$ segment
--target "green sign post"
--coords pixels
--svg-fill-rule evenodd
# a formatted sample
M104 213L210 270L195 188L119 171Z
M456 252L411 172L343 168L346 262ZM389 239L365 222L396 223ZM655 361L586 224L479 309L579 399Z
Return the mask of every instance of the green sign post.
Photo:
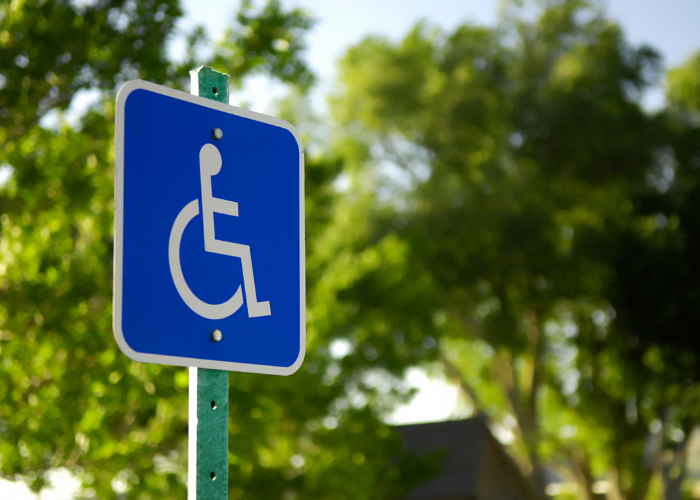
M228 429L229 373L225 371L189 367L189 376L188 495L188 500L228 500ZM203 97L228 104L229 75L217 72L205 65L191 71L191 93Z

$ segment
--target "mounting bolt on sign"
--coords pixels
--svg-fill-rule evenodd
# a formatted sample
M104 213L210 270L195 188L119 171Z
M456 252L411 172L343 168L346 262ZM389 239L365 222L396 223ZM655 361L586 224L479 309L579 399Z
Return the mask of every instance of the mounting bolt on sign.
M116 132L114 292L114 335L122 352L137 361L190 367L189 499L222 500L228 498L228 370L289 376L301 366L305 350L304 152L296 129L282 120L228 105L228 76L205 66L192 71L192 95L140 80L127 82L117 94Z

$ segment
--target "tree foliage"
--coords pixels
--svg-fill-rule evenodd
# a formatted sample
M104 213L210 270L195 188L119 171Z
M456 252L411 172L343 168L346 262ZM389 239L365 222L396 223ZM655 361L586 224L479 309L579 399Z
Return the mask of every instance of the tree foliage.
M66 467L83 482L84 496L104 498L185 498L188 372L183 369L132 362L119 352L111 332L114 96L122 82L136 77L175 87L187 88L187 70L208 62L234 76L234 85L256 70L306 90L313 79L302 58L304 33L313 24L310 17L300 9L286 11L274 0L257 9L244 2L224 40L211 50L211 61L195 60L207 38L201 27L189 34L189 48L179 64L166 59L165 45L181 12L176 1L43 2L38 0L0 3L0 50L1 166L11 176L0 188L0 385L0 469L4 477L26 480L37 492L45 485L48 471ZM290 379L232 374L230 405L230 498L310 497L319 498L370 498L397 495L421 478L417 460L402 456L396 438L376 416L386 384L369 361L342 362L329 351L329 332L339 326L328 317L334 313L317 304L317 327L310 330L307 360L302 371ZM340 170L338 157L317 155L306 160L309 228L318 232L330 221L333 198L331 183ZM61 115L81 90L96 89L103 98L73 127ZM309 275L310 288L321 279L319 268ZM58 118L56 125L40 120L49 113Z
M279 110L306 135L307 357L301 370L290 378L230 374L230 498L399 498L436 470L436 463L405 454L382 416L411 395L402 377L412 365L442 370L460 386L474 411L488 414L493 428L513 437L512 451L535 489L543 496L546 468L578 483L583 496L593 500L596 480L609 480L611 498L680 497L689 435L700 418L696 327L699 265L698 185L700 168L700 57L667 73L667 106L653 113L640 104L645 90L660 81L660 58L651 48L630 46L619 27L586 0L545 1L535 20L520 15L516 2L506 3L498 27L462 25L449 34L420 23L401 41L371 36L349 50L341 63L341 87L332 100L333 122L314 116L302 95L314 80L303 59L304 37L315 21L301 9L286 10L275 0L258 8L244 1L223 40L213 45L200 27L188 34L188 49L179 62L167 60L165 46L182 11L175 0L102 0L95 2L0 1L0 171L11 174L0 192L0 472L41 490L51 469L66 468L83 481L83 495L104 498L183 498L185 494L187 419L187 370L132 362L119 352L111 334L114 93L124 81L137 77L186 90L188 70L207 62L231 75L235 86L256 71L281 80L295 89ZM61 119L77 95L90 89L102 97L75 126ZM206 45L209 60L198 60Z
M643 498L663 490L668 498L679 498L687 439L698 420L695 326L698 271L695 261L697 154L697 58L669 74L669 108L654 114L643 110L641 96L660 76L660 59L653 49L628 45L619 27L587 1L547 2L534 22L523 21L513 2L496 30L466 24L447 34L420 24L400 42L371 36L349 50L341 64L342 89L334 99L336 120L370 153L353 175L382 211L367 231L372 245L396 241L408 249L400 289L424 290L420 308L404 309L402 321L432 316L443 370L456 380L477 411L489 413L494 424L512 431L521 465L537 491L544 495L546 467L578 483L585 497L594 498L594 481L607 478L617 498Z

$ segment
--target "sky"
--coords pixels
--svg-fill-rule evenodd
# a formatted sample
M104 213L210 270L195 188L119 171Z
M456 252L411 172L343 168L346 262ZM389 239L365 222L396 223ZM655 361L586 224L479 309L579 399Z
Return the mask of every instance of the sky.
M318 103L323 103L323 96L333 85L336 63L348 47L358 42L368 34L381 34L398 40L410 30L418 20L424 20L449 32L464 22L493 26L497 21L500 0L281 0L285 8L300 7L309 11L319 22L308 36L307 62L321 80L313 99ZM620 23L629 41L635 45L648 44L658 49L663 54L667 68L683 63L694 51L700 50L700 32L697 21L700 17L700 0L609 0L603 2L611 18ZM240 2L236 0L182 0L186 16L178 27L183 32L197 24L203 24L214 41L221 36ZM232 104L245 104L257 111L271 112L271 102L284 94L283 88L261 78L253 79L243 92L232 93ZM652 92L648 99L651 106L660 106L663 101L661 92ZM171 53L176 57L182 41L171 44Z
M308 36L307 62L320 79L313 100L321 107L324 94L333 88L336 62L348 47L358 42L368 34L381 34L397 40L407 33L416 22L422 19L448 31L465 22L494 26L497 20L499 0L281 0L285 7L301 7L309 10L319 22ZM700 0L608 0L607 10L611 18L618 21L632 44L649 44L663 54L667 68L679 65L700 48ZM464 416L465 404L460 399L456 388L443 379L430 378L424 371L414 369L407 374L407 381L420 390L412 402L396 410L388 419L392 423L426 422ZM235 0L182 0L186 15L177 28L182 34L196 24L203 24L213 40L220 37L241 1ZM29 493L23 484L0 480L0 496L20 500L69 500L76 484L68 471L56 470L54 476L56 488L43 491L40 497ZM270 112L273 100L284 95L284 88L261 78L252 78L241 92L232 93L232 104L248 103L250 108L262 112ZM663 101L662 92L656 91L648 96L649 105L658 107ZM182 39L175 38L169 48L174 58L182 48Z

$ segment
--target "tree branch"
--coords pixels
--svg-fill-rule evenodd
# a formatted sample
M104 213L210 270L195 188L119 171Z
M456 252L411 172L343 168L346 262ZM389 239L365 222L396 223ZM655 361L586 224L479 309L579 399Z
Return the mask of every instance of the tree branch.
M475 412L481 412L483 406L475 390L466 380L459 369L451 362L442 351L439 358L445 369L445 372L449 378L456 382L459 388L462 392L465 395L470 399L475 409Z

